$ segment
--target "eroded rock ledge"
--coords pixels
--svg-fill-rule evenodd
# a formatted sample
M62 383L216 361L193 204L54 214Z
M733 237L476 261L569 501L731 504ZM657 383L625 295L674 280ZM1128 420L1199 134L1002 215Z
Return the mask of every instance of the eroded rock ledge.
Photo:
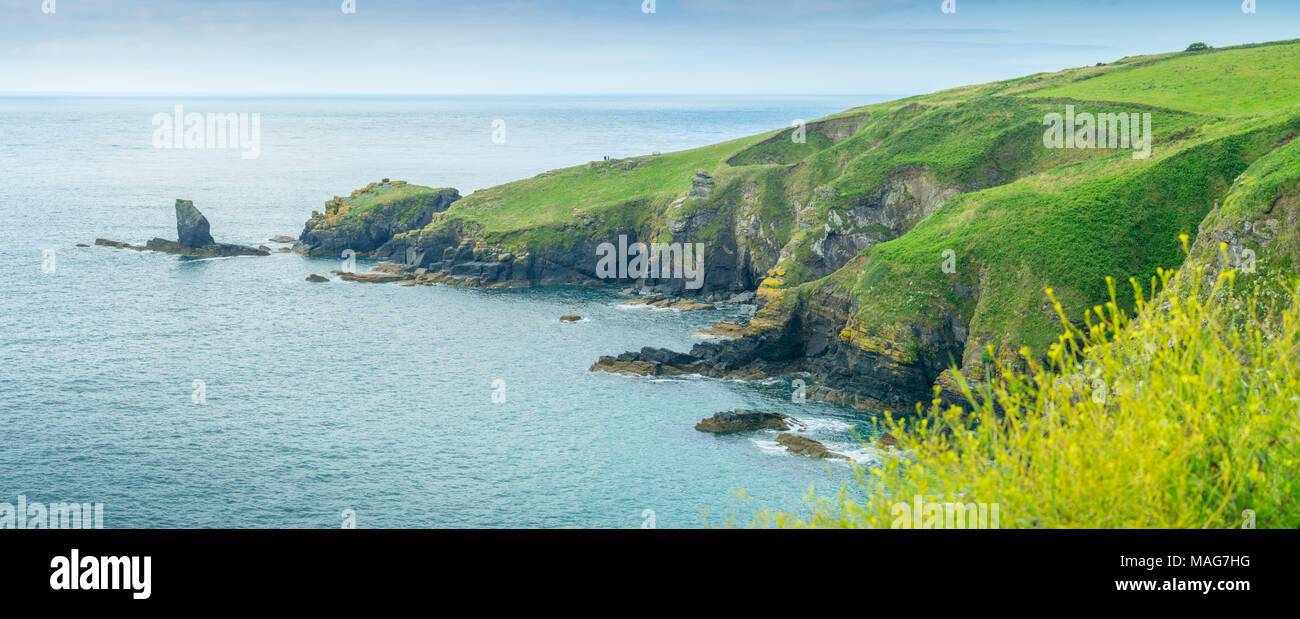
M225 243L216 243L211 235L209 222L190 200L177 199L175 206L178 236L178 241L156 238L150 240L144 245L134 245L123 242L100 238L95 240L95 245L139 251L154 251L184 256L201 257L256 256L266 256L271 253L265 249Z

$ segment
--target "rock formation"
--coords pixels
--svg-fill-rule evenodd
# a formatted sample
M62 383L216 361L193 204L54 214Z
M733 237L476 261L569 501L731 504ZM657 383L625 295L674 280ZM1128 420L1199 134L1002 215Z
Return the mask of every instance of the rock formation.
M717 413L711 417L705 418L694 426L697 431L713 433L733 433L768 429L785 431L791 429L790 425L791 419L788 415L771 411L754 409L750 410L737 409Z
M177 199L175 206L177 224L178 242L155 237L142 246L100 238L95 241L96 245L139 251L155 251L185 256L200 257L255 256L267 256L270 252L264 249L232 244L216 243L211 236L209 223L204 215L196 208L190 200Z
M777 443L785 447L789 452L813 458L851 460L848 456L830 451L821 442L802 436L787 433L783 433L777 437Z
M212 246L215 242L210 233L210 226L208 220L194 205L190 200L177 199L175 204L176 222L179 246L187 248L198 248Z

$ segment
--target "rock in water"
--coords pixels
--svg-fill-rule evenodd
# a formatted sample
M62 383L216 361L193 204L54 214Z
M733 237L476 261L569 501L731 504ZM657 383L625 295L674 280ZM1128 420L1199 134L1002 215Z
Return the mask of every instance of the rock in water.
M732 411L724 411L702 420L694 426L697 431L715 433L731 433L766 429L783 430L789 430L788 416L777 412L762 410L748 410L739 409Z
M564 315L560 317L560 322L576 322L581 320L581 317L578 315Z
M306 279L307 282L320 283L327 282L331 281L327 278L316 274L310 274Z
M210 225L205 216L196 208L191 200L177 199L175 205L179 246L190 248L199 248L206 247L216 244L210 233Z
M777 443L787 448L789 452L799 455L823 459L834 459L851 460L851 458L838 453L832 452L819 442L805 437L791 434L783 433L777 437Z
M96 239L95 244L122 249L129 249L137 251L155 251L192 257L266 256L270 254L270 249L263 247L256 248L232 244L216 243L210 233L209 221L189 200L176 199L175 208L179 240L175 241L159 238L152 239L142 246L104 239Z

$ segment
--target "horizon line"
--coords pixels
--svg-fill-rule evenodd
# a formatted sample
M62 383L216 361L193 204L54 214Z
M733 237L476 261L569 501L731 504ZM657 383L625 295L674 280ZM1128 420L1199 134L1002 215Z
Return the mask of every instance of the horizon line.
M883 96L894 97L913 96L917 93L631 93L586 93L582 92L564 93L369 93L253 93L231 94L199 93L164 93L70 92L64 91L56 92L0 91L0 97L15 98L19 97L80 98L94 97L115 98L194 97L218 99L223 98L383 98L400 97L423 98L450 97L668 97L879 97Z

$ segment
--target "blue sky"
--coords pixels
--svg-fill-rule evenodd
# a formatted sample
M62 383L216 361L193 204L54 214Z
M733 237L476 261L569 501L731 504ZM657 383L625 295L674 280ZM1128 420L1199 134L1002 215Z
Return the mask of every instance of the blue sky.
M654 15L642 12L643 0L356 0L356 14L344 14L341 0L55 0L55 13L42 13L43 0L0 0L0 93L195 94L238 96L284 94L911 94L1117 59L1127 55L1177 50L1196 40L1216 46L1300 37L1300 0L1257 0L1255 15L1242 13L1242 0L956 0L956 14L941 12L942 0L656 0Z

